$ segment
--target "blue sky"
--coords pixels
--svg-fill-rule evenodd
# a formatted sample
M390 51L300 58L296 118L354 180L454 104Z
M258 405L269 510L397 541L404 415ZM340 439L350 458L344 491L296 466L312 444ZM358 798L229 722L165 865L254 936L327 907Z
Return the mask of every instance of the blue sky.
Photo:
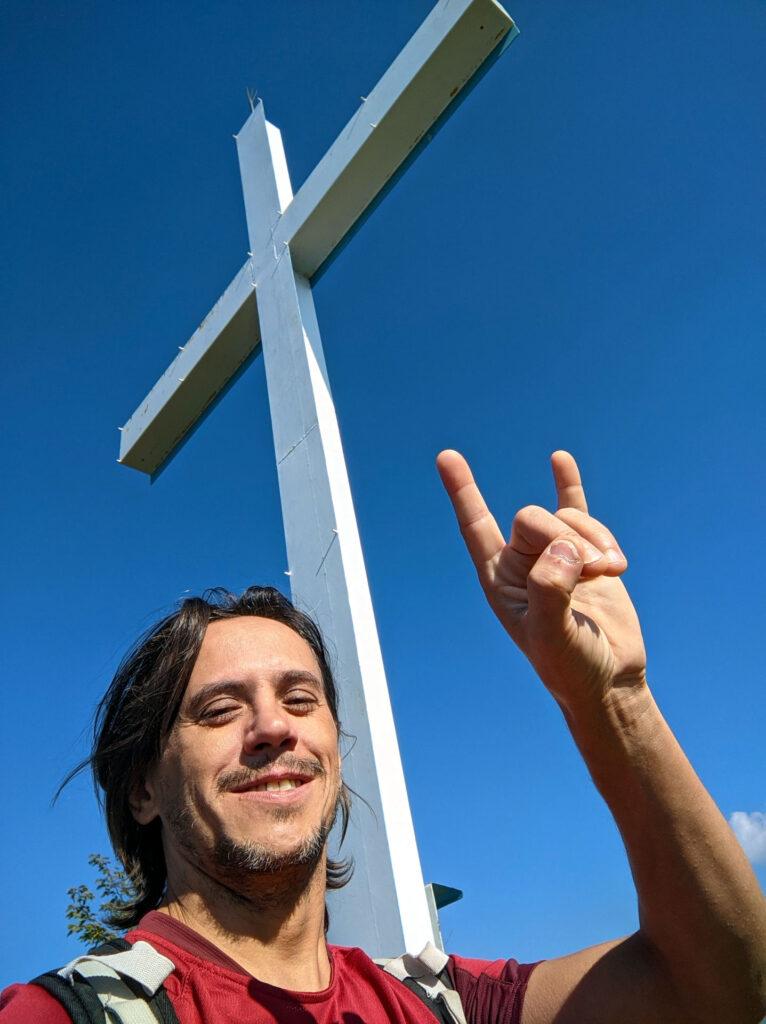
M764 359L765 6L756 0L632 4L521 0L508 6L522 33L316 286L315 297L363 540L425 876L464 889L465 899L442 914L446 944L465 955L533 959L567 952L635 928L635 901L619 835L589 780L556 707L486 609L432 464L442 446L464 450L501 524L525 503L551 503L548 453L565 446L579 457L594 513L612 527L632 563L626 580L643 621L653 691L723 813L746 812L755 831L765 818L763 657ZM213 585L284 584L285 559L262 362L255 363L155 485L115 463L121 425L242 264L248 247L233 135L247 117L246 87L256 88L283 137L296 190L430 8L429 0L352 3L9 3L0 11L2 343L4 599L2 742L5 840L0 849L4 915L0 984L28 977L75 954L65 926L66 888L90 878L87 855L108 848L87 780L77 781L51 809L56 784L86 750L88 719L119 658L139 632L183 595Z

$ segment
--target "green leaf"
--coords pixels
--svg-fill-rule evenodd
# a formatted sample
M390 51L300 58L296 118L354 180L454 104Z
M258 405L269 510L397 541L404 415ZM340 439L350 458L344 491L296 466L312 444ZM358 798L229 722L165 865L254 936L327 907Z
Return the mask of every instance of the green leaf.
M93 854L87 859L90 866L96 870L95 888L100 898L98 909L94 908L93 903L96 898L93 891L85 883L66 890L70 901L65 914L68 924L68 934L77 936L86 946L90 947L117 938L117 934L105 920L107 916L123 903L136 897L135 889L126 873L103 854Z

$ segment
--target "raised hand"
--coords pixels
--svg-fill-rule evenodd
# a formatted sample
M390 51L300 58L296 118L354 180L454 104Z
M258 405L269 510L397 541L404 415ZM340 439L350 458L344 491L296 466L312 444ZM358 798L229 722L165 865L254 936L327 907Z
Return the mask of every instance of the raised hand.
M489 603L504 627L533 665L543 682L563 707L571 711L621 691L644 686L646 658L639 621L620 576L627 568L627 561L612 533L589 514L577 464L569 452L557 451L551 459L559 504L555 515L538 506L526 506L517 513L507 543L479 491L466 460L459 453L448 450L439 454L436 465L454 508L462 534Z

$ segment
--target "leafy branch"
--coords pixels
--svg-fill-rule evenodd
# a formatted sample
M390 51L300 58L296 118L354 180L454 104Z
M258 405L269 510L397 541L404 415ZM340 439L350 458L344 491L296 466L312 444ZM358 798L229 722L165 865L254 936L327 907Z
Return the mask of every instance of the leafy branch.
M87 885L82 884L68 889L67 894L71 901L66 910L66 917L68 921L68 934L75 935L89 947L109 941L117 937L118 933L113 930L104 919L119 906L126 901L134 898L135 892L129 877L122 869L117 867L104 855L92 854L87 861L97 872L95 886L100 903L96 910L93 906L93 902L97 897Z

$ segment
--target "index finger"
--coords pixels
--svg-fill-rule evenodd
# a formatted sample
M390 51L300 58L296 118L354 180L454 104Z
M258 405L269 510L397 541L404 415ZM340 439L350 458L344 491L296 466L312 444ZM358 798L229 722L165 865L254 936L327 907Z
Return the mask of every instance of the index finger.
M562 450L552 453L551 462L557 494L557 509L572 508L587 513L588 507L577 463L571 454Z
M444 450L437 457L436 464L443 484L453 505L460 529L471 557L477 568L485 566L505 545L504 537L478 489L466 459L456 451Z

